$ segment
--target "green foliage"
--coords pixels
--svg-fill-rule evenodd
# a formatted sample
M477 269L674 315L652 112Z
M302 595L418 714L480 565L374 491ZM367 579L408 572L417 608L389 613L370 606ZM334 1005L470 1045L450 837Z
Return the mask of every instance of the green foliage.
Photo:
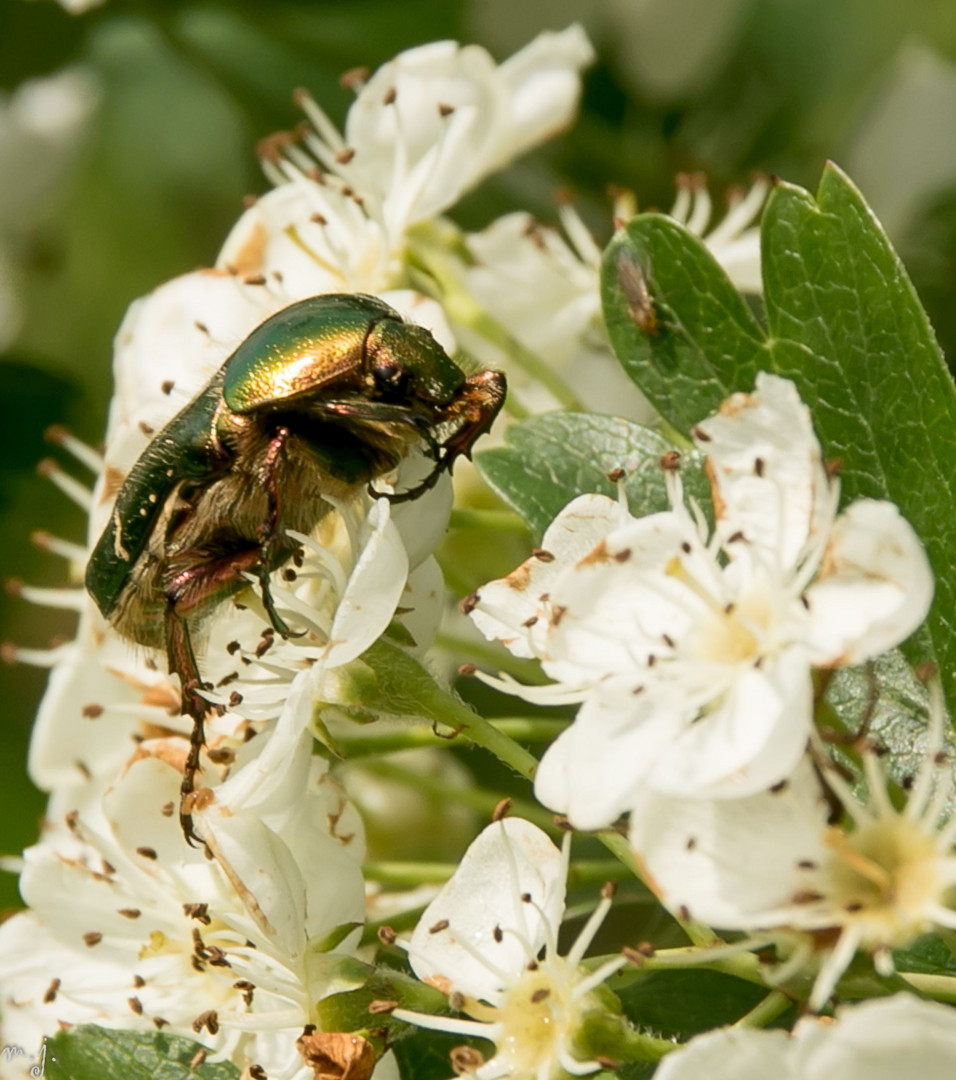
M896 503L924 541L936 574L937 592L924 641L921 635L909 654L923 660L930 649L939 664L949 703L956 706L956 542L947 524L956 491L956 391L920 302L892 246L857 189L832 165L826 168L816 199L798 187L778 183L765 210L762 234L767 329L754 317L699 240L661 215L639 215L614 239L605 256L602 290L608 329L623 366L671 424L686 433L731 391L750 391L757 369L771 370L794 380L810 410L828 458L842 460L844 498L887 498ZM642 302L655 312L656 324L648 334L635 320L635 279L648 291Z
M200 1044L192 1040L162 1032L144 1033L111 1030L92 1025L84 1025L61 1032L48 1042L44 1075L51 1080L105 1080L115 1078L125 1080L238 1080L240 1074L237 1066L226 1062L197 1064L194 1069L191 1065L201 1048Z
M616 497L618 485L607 477L618 468L625 470L625 488L632 513L640 515L668 508L661 458L679 448L660 434L635 423L609 416L578 413L557 412L534 417L507 429L507 446L475 454L478 469L490 486L524 518L539 537L561 509L576 496L590 491ZM708 496L700 467L701 456L692 450L681 453L685 485L698 500L706 503Z

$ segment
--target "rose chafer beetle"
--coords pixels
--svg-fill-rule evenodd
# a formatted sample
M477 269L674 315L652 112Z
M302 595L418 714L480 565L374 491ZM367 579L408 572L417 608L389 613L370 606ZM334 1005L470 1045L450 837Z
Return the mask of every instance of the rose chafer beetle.
M227 359L206 387L153 438L121 485L111 517L89 560L85 583L98 608L120 634L139 644L165 649L170 672L180 676L184 712L193 718L194 730L182 788L181 822L188 840L193 838L189 806L204 740L203 722L210 705L201 695L202 683L194 649L205 618L224 600L247 585L250 574L258 578L267 614L278 634L291 633L273 603L268 578L299 550L286 531L311 532L332 506L328 498L347 499L397 467L412 447L423 444L435 463L425 480L410 490L384 496L395 502L417 498L488 430L504 402L506 383L502 373L488 370L466 377L426 329L408 323L382 300L361 294L326 294L293 303L258 326Z

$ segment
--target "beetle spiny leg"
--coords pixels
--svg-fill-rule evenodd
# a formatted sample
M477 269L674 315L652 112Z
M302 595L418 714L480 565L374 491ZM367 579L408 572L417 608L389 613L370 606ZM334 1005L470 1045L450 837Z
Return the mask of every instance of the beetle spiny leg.
M202 684L186 621L176 610L174 600L170 599L166 614L166 634L167 654L170 671L178 675L181 684L183 713L193 720L193 728L180 791L180 824L187 843L194 848L203 842L193 828L190 805L196 789L195 778L200 769L201 752L205 743L204 721L209 705L198 692Z
M305 636L306 631L293 631L279 614L271 591L270 574L268 563L264 554L258 568L258 577L262 594L263 603L271 625L279 635L285 639Z

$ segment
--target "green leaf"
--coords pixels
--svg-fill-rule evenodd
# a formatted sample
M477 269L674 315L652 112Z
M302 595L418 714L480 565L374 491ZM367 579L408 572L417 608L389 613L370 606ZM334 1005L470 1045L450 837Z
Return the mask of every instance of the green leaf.
M190 1064L202 1048L196 1041L161 1032L139 1033L112 1030L92 1025L84 1025L61 1032L47 1043L44 1076L51 1080L199 1080L238 1080L240 1073L235 1065L225 1062L197 1064L193 1069Z
M956 542L950 524L956 497L956 391L925 313L900 261L858 190L832 165L825 170L816 200L799 188L779 184L766 207L763 230L763 252L767 310L776 370L794 380L814 413L815 426L829 456L844 460L842 479L845 498L887 498L895 502L923 540L936 574L936 597L926 628L950 704L956 706Z
M664 1038L676 1038L683 1041L699 1033L736 1022L766 996L767 989L722 973L701 970L650 972L627 987L616 991L631 1022L639 1028Z
M769 332L765 332L699 239L668 218L653 213L636 217L612 242L605 256L602 287L606 321L621 363L670 423L685 433L712 412L729 392L751 390L756 372L764 368L793 379L810 410L826 456L843 460L842 482L845 501L866 497L892 500L924 541L936 575L936 598L925 631L906 648L910 658L921 659L931 650L940 668L947 699L956 712L956 535L948 526L956 496L956 391L926 316L899 259L859 192L832 164L825 171L816 199L799 187L778 183L765 208L762 235L766 314Z
M579 413L557 412L538 416L510 426L506 434L507 446L475 454L476 466L488 484L526 520L539 537L565 505L580 494L592 492L616 497L617 485L607 475L620 467L626 471L625 487L631 511L638 516L668 508L661 457L678 449L675 444L656 432L635 423L610 416ZM702 458L695 450L681 452L684 482L690 493L706 504L710 499L700 466Z
M602 302L611 342L625 370L669 423L684 434L715 410L726 396L735 389L750 389L757 371L769 365L763 331L741 296L703 244L670 217L658 214L637 215L614 237L605 254L602 275Z

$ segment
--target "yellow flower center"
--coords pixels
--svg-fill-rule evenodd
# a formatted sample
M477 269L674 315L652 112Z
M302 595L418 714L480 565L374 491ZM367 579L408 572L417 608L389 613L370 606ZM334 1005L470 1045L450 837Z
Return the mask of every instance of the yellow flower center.
M938 855L932 839L915 821L895 816L877 820L848 835L835 828L827 834L827 843L833 853L826 869L830 884L830 898L864 928L864 939L873 944L904 945L932 927L931 905L945 902Z
M559 1063L558 1052L562 1046L568 1048L581 1022L582 1012L586 1010L589 994L576 1001L572 992L579 975L562 957L551 957L532 970L528 970L509 989L502 1005L495 1009L477 1003L477 1008L468 1007L468 1012L481 1020L491 1020L501 1026L501 1034L496 1037L497 1059L510 1066L510 1077L538 1077L542 1066L550 1063L549 1080L564 1080L568 1075Z

